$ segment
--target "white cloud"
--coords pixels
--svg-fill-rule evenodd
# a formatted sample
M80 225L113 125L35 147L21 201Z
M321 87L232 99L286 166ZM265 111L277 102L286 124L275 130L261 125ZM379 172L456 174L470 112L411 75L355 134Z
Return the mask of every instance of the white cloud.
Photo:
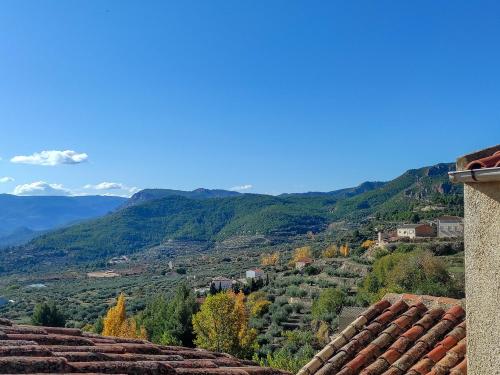
M249 184L244 184L246 185L235 186L230 188L229 190L234 191L241 191L248 190L253 188L253 185Z
M115 182L103 182L94 185L92 184L87 184L82 188L89 190L98 190L100 195L121 196L129 197L133 194L141 190L140 188L136 187L130 187L124 184ZM111 193L102 191L114 190L113 191L119 190L121 192L115 192Z
M101 182L101 183L94 185L88 184L84 186L85 189L104 190L124 189L126 189L124 185L120 183L110 182Z
M85 153L78 153L74 151L70 150L59 151L55 150L48 150L35 153L34 154L25 156L25 155L14 156L10 161L13 163L26 164L40 165L47 166L54 166L62 164L78 164L84 162L88 159L88 155Z
M65 188L60 184L52 184L42 181L37 181L31 183L19 185L16 186L13 192L14 195L33 196L72 196L73 194L70 190Z
M14 178L7 176L3 177L0 178L0 183L6 183L14 181Z

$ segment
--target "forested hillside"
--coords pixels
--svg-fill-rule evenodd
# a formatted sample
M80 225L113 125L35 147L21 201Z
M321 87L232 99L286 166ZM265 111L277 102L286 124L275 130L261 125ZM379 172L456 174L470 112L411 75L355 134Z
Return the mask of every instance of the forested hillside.
M136 253L171 240L217 242L236 236L247 236L258 235L287 237L310 232L316 233L325 229L329 223L340 220L358 223L370 217L388 221L403 221L414 219L416 214L419 218L432 218L441 214L462 214L462 187L450 185L446 173L454 167L451 163L432 166L408 171L399 177L386 183L365 183L356 188L324 193L294 194L275 196L251 194L240 194L222 198L219 191L200 192L207 199L192 199L172 191L148 191L143 203L134 204L100 218L48 233L19 248L12 248L2 254L0 260L4 270L37 263L42 256L44 260L67 263L93 261L117 255ZM216 194L217 198L208 198L206 194Z

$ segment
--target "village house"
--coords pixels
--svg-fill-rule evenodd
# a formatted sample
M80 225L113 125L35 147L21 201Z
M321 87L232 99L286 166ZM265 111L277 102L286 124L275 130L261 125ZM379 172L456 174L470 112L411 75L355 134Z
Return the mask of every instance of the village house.
M312 264L313 262L313 260L311 258L307 257L302 257L304 258L299 258L295 263L295 267L297 270L301 270L307 266Z
M219 277L221 276L212 278L211 285L212 285L218 290L227 290L232 288L233 284L233 280L230 279L225 277Z
M464 231L463 218L455 216L442 216L437 218L436 217L437 229L437 233L438 237L443 238L450 238L463 237Z
M263 279L265 275L264 271L260 269L256 268L257 269L251 269L246 271L246 278L251 279Z
M435 232L433 227L428 224L405 224L397 227L397 236L400 238L411 238L409 239L420 238L431 237L435 236Z

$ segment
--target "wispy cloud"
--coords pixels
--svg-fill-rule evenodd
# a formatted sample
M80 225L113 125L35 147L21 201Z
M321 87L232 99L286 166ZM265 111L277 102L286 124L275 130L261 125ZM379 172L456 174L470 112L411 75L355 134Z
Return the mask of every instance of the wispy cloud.
M0 183L4 183L13 182L14 180L14 178L7 176L3 177L0 178Z
M90 190L94 190L99 191L100 194L105 195L112 195L129 196L141 190L140 188L136 187L130 187L122 183L112 182L102 182L94 185L92 184L88 184L84 186L84 189ZM118 190L122 192L122 194L108 193L101 193L104 191L115 191Z
M54 150L44 150L46 151L37 152L30 155L20 155L12 157L10 160L12 163L25 164L39 165L48 166L54 166L64 164L78 164L87 161L88 157L87 153L79 153L72 150L66 150L62 151Z
M37 181L27 184L17 185L12 193L15 195L28 196L72 196L73 194L71 190L65 188L60 184L54 184L48 183L44 181Z
M104 190L124 189L125 188L123 184L114 182L102 182L96 185L88 184L84 186L85 189Z
M246 185L234 186L232 187L228 190L235 191L241 191L248 190L253 188L253 185L249 184L244 184Z

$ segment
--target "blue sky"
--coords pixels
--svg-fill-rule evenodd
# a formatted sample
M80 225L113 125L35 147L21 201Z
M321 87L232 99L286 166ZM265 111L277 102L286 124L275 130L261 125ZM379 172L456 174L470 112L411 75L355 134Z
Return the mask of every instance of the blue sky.
M128 194L137 188L160 187L181 189L249 187L247 192L274 193L304 191L326 191L358 184L365 180L388 180L408 169L456 159L459 155L500 142L500 4L495 1L183 1L98 1L1 1L0 7L0 158L0 192L68 194L99 193ZM75 154L60 153L36 154L37 152L73 150ZM106 182L119 185L99 185Z

